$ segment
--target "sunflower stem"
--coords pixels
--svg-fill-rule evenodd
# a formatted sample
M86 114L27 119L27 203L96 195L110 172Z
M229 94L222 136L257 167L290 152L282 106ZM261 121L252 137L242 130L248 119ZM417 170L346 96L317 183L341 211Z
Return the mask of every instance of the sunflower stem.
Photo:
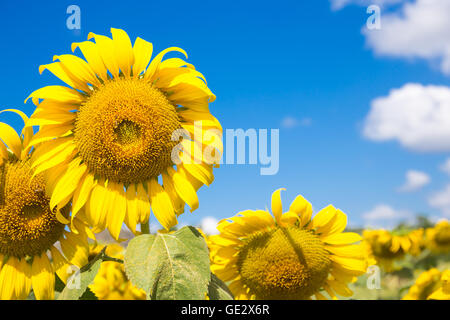
M103 261L111 261L121 263L123 264L125 262L121 259L110 257L106 255L103 256Z
M150 234L150 229L149 222L145 222L147 223L141 223L141 230L142 234Z

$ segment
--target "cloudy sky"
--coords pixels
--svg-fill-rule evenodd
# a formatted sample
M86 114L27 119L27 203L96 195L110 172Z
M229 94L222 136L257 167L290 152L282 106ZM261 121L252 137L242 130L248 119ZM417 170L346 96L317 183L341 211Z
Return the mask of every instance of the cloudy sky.
M270 194L279 187L288 188L282 195L286 206L298 194L303 194L317 210L331 203L348 213L351 226L392 226L399 221L409 221L418 213L427 213L432 220L450 216L450 36L450 0L362 0L278 1L274 4L258 1L225 2L221 1L78 1L38 2L24 5L9 1L0 3L0 27L4 30L0 54L0 66L3 74L1 102L3 108L19 107L30 115L34 106L22 103L30 92L44 85L59 84L50 74L39 75L38 66L52 61L54 54L70 53L70 43L85 40L89 32L109 35L110 27L122 28L128 32L133 41L138 36L152 42L156 52L171 46L180 46L188 52L190 61L206 78L217 99L211 106L211 111L221 122L225 129L279 129L279 172L275 175L260 175L261 164L225 164L215 172L216 180L210 187L204 187L199 191L200 209L180 217L180 224L200 224L213 231L214 220L231 216L245 209L263 209L270 206ZM81 10L81 30L69 30L66 25L67 6L77 4ZM372 14L366 10L372 4L380 7L380 29L369 28L366 23ZM21 122L12 116L2 114L0 120L10 122L19 130Z

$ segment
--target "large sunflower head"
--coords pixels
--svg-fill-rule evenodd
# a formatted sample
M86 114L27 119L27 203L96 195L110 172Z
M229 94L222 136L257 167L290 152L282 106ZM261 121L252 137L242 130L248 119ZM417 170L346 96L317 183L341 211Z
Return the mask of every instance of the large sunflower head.
M393 265L394 261L401 259L407 254L416 255L420 253L423 246L423 229L409 230L398 230L390 231L382 229L378 230L364 230L363 235L364 241L370 257L378 264L383 267L388 272L393 270Z
M432 269L422 272L417 278L414 284L409 288L408 293L401 299L406 300L425 300L430 299L433 293L435 298L439 293L434 294L440 287L442 291L442 284L441 277L444 275L437 269L432 267Z
M162 59L167 52L176 51L186 55L184 50L174 47L166 49L151 60L153 45L139 37L133 44L123 30L111 28L112 38L91 33L87 38L96 40L72 44L72 50L79 48L85 59L69 54L54 56L55 62L40 66L40 73L46 68L69 86L47 86L33 92L30 96L37 107L27 126L39 126L40 130L30 144L38 149L32 160L32 165L36 172L51 170L57 184L52 192L50 205L60 207L72 201L72 216L80 214L98 231L108 228L113 237L118 239L123 221L134 232L138 223L145 223L149 220L150 207L159 222L167 229L177 224L177 216L183 212L186 203L193 212L198 206L197 190L204 184L209 185L213 180L212 168L219 163L222 148L220 123L209 113L209 104L216 98L208 87L202 74L195 70L194 66L178 58Z
M446 253L450 252L450 223L446 220L442 220L436 224L433 228L428 228L426 231L426 245L432 252L439 253Z
M35 174L31 168L30 161L31 150L28 144L33 135L32 128L25 128L19 136L13 128L4 123L0 123L0 139L6 144L0 143L0 291L0 300L19 299L25 299L32 288L36 299L52 299L54 294L55 272L64 283L70 274L72 264L80 268L86 264L88 255L87 236L90 232L82 222L75 218L70 226L65 226L59 220L68 218L69 212L69 207L55 207L52 211L49 206L50 198L47 193L50 184L43 174ZM28 120L25 114L16 110L8 110L14 111L23 117L24 123Z
M99 300L146 300L146 292L132 285L126 276L123 264L115 261L103 261L98 273L95 278L93 283L89 287ZM107 246L105 253L110 257L123 260L124 247L114 243ZM101 251L104 246L97 244L90 244L90 258L94 257Z
M272 215L267 211L244 211L233 217L220 221L217 227L221 234L208 237L213 271L221 280L229 283L229 287L237 299L310 299L313 295L318 299L324 299L323 290L332 298L336 298L336 294L344 296L352 296L352 292L347 286L348 282L354 281L356 276L365 273L367 265L363 248L360 244L354 244L362 240L358 234L349 232L343 233L348 220L344 213L330 205L318 212L311 221L312 206L300 195L293 201L288 211L283 213L279 189L272 194Z

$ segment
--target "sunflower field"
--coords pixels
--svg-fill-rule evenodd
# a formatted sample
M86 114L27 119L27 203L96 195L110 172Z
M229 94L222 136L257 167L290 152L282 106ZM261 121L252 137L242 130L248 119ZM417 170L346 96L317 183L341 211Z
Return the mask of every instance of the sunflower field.
M18 133L8 123L0 122L0 187L0 300L84 300L324 300L329 299L450 300L450 223L445 219L433 224L425 220L416 225L401 225L393 229L352 229L348 227L347 214L330 204L317 210L300 194L288 204L282 202L283 188L273 188L269 208L260 211L244 208L217 223L218 234L210 235L197 226L179 226L178 219L187 206L192 213L200 206L199 188L212 184L223 151L222 126L209 107L216 97L209 88L205 77L193 65L178 57L165 59L165 55L171 52L187 58L187 53L181 48L171 47L153 55L153 44L138 37L132 42L125 30L111 28L111 37L90 32L87 41L72 43L71 51L81 53L83 57L70 53L55 55L52 62L40 66L38 71L52 74L66 85L44 85L29 94L35 109L30 118L22 110L6 109L1 112L11 113L23 120L23 129ZM162 225L160 230L150 233L150 217ZM124 229L129 234L122 238Z

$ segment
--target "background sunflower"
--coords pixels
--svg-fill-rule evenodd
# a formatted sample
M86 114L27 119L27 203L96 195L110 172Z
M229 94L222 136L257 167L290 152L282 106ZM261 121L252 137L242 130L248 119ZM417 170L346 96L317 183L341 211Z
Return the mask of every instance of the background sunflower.
M46 192L48 188L46 177L42 174L37 174L32 171L30 164L30 157L34 151L27 143L32 139L33 131L25 126L20 137L9 125L0 122L0 138L9 148L0 142L1 161L0 200L0 300L19 299L27 298L32 288L35 299L54 299L55 273L64 283L70 275L73 265L79 268L83 267L88 261L88 236L93 236L87 226L77 218L73 218L71 226L66 226L57 219L57 214L66 220L70 209L66 207L56 207L50 211L50 198ZM20 115L25 123L29 119L21 111L13 110L3 110L15 112Z
M337 298L336 294L347 297L353 294L347 286L347 282L353 282L356 276L365 274L367 263L363 248L360 244L355 244L362 239L357 233L343 232L348 221L345 214L331 205L321 210L311 219L313 206L301 196L296 197L287 212L283 212L279 189L272 194L272 215L267 211L244 211L231 218L222 220L218 225L219 235L209 237L209 245L211 254L212 270L221 280L227 282L236 299L310 299L313 295L317 299L327 299L322 293L326 292L333 299Z

